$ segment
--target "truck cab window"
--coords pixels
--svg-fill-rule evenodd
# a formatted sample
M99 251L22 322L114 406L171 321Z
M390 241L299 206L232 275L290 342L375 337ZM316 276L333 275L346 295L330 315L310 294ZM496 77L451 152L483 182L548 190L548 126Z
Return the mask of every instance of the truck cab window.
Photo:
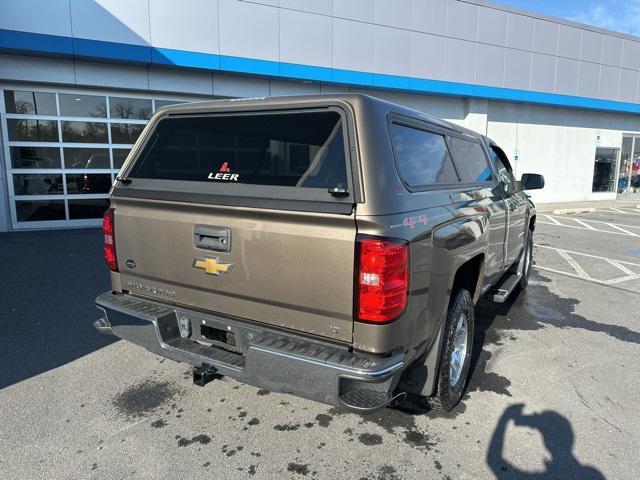
M514 178L512 174L510 165L504 153L498 147L492 146L489 151L497 171L499 181L501 184L506 196L509 196L516 192L516 186Z

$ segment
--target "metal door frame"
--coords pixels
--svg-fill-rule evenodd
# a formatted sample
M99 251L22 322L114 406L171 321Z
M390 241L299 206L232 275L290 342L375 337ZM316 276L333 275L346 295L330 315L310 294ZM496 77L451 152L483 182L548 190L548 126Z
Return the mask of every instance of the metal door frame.
M628 175L628 179L627 194L625 198L623 193L619 194L623 197L617 199L618 193L617 194L618 184L620 177L621 170L618 168L616 179L616 200L631 200L631 177L633 169L633 165L636 140L640 137L640 135L636 134L623 134L623 139L620 150L619 158L620 165L622 160L622 147L624 143L624 138L626 137L632 139L631 150L630 154L631 156L629 165L627 173Z

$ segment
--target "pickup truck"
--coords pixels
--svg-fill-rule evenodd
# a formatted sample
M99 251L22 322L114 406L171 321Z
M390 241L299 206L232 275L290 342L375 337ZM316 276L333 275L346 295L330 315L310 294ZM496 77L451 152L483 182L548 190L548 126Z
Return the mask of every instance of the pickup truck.
M111 273L112 289L96 298L96 305L103 314L94 327L141 346L158 355L193 365L195 383L201 385L224 375L242 382L360 411L381 409L402 395L428 397L432 406L450 411L460 400L467 382L474 331L474 306L481 294L501 303L514 291L526 288L531 268L536 209L524 190L544 187L542 176L528 173L517 183L505 152L489 138L440 119L385 101L360 94L344 94L210 101L162 108L153 116L133 148L110 192L111 204L103 219L105 260Z

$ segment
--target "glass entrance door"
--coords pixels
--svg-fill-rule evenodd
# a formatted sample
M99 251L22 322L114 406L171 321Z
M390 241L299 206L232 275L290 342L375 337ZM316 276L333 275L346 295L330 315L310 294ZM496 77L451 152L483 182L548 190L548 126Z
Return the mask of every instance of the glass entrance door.
M621 200L640 200L640 136L624 136L623 141L619 169L617 185L617 198Z

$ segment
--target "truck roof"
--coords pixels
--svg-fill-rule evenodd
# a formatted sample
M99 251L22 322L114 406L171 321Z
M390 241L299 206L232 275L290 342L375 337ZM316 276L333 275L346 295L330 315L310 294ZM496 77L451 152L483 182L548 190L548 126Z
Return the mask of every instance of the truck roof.
M355 109L366 104L382 110L396 113L414 118L451 130L473 136L481 139L483 135L435 116L369 95L358 93L342 93L340 94L320 94L270 97L257 97L214 100L172 105L161 107L157 112L166 113L200 113L218 110L243 110L256 108L261 109L295 107L307 106L311 107L343 102L348 103Z

